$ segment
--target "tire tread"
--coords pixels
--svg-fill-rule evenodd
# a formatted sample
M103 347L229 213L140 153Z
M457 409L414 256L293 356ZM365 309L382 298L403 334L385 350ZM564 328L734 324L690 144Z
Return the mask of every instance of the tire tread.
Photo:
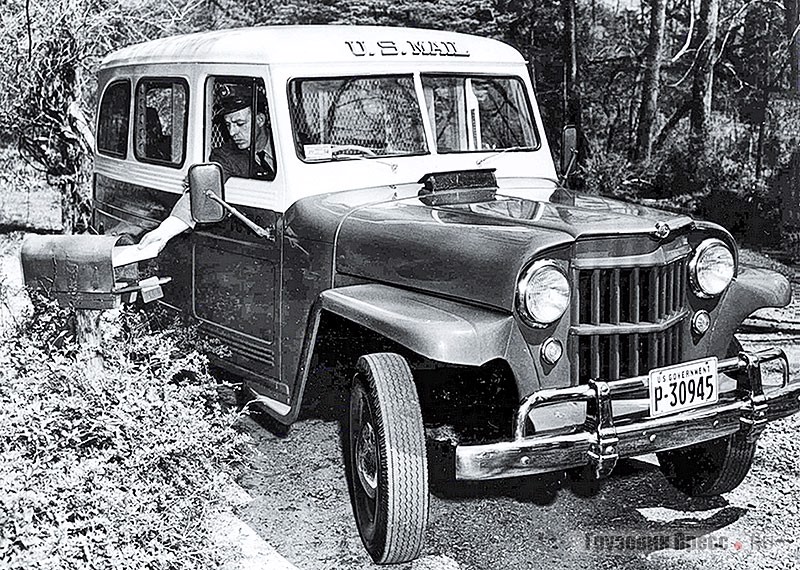
M358 368L369 386L369 394L374 394L373 403L379 412L374 419L378 433L379 442L390 441L394 444L383 449L386 460L384 476L396 479L388 484L386 534L382 552L371 553L377 563L395 563L408 561L417 557L423 544L429 509L428 478L425 440L419 401L410 368L403 357L394 353L372 353L359 358ZM391 422L384 422L382 418L393 418Z
M742 482L750 470L756 448L756 441L749 441L744 433L737 433L726 437L688 447L657 453L661 469L671 484L689 496L707 497L716 496L731 491Z

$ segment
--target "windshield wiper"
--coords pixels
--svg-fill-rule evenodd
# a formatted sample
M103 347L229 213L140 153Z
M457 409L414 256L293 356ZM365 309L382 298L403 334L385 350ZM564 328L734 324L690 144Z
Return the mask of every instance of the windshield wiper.
M512 151L535 150L535 147L525 146L515 146L513 147L509 147L493 153L476 161L476 165L480 166L482 164L487 161L507 152Z

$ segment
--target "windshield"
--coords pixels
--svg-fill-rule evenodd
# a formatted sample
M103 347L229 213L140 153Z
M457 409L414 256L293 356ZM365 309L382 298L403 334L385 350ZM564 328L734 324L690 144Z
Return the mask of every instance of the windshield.
M421 114L414 86L413 75L379 77L354 77L331 79L295 79L289 83L289 102L298 156L305 161L320 161L377 156L398 156L428 153Z
M496 150L524 150L538 148L538 142L524 85L518 77L477 77L446 75L423 75L422 79L428 116L436 139L436 148L439 153Z
M289 82L289 102L297 155L307 162L427 154L431 145L426 139L422 115L415 88L413 75L295 79ZM440 153L529 150L538 148L539 144L524 83L519 77L423 74L421 78L424 94L425 111L434 134L436 151Z

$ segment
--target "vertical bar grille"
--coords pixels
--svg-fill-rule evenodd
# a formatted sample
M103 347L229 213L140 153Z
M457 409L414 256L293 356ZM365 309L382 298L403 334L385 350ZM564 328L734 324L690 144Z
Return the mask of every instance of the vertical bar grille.
M657 332L624 332L625 325L635 326L645 324L657 325L679 314L684 309L686 289L687 258L682 258L664 266L572 270L573 286L576 293L573 303L573 325L613 325L613 333L577 334L572 344L573 356L573 380L582 383L595 378L611 380L644 374L652 368L670 365L679 361L682 347L682 321Z

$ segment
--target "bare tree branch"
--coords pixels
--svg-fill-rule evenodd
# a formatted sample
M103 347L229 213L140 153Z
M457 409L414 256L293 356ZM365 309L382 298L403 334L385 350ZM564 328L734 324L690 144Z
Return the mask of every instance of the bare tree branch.
M759 4L776 7L781 10L784 8L778 2L771 0L750 0L737 11L734 15L730 17L730 25L727 30L722 43L718 54L714 60L714 64L716 65L722 57L732 32L736 30L739 19L752 7Z
M690 46L692 37L694 32L695 18L694 0L689 0L689 11L690 19L689 28L687 32L685 43L675 55L670 59L670 63L673 64L677 62L688 50Z
M28 47L28 60L32 58L33 46L31 21L30 8L30 0L25 0L26 25L27 29Z
M691 98L687 98L673 113L668 119L659 132L654 145L655 148L660 148L666 140L671 131L678 125L680 121L688 115L692 105Z

